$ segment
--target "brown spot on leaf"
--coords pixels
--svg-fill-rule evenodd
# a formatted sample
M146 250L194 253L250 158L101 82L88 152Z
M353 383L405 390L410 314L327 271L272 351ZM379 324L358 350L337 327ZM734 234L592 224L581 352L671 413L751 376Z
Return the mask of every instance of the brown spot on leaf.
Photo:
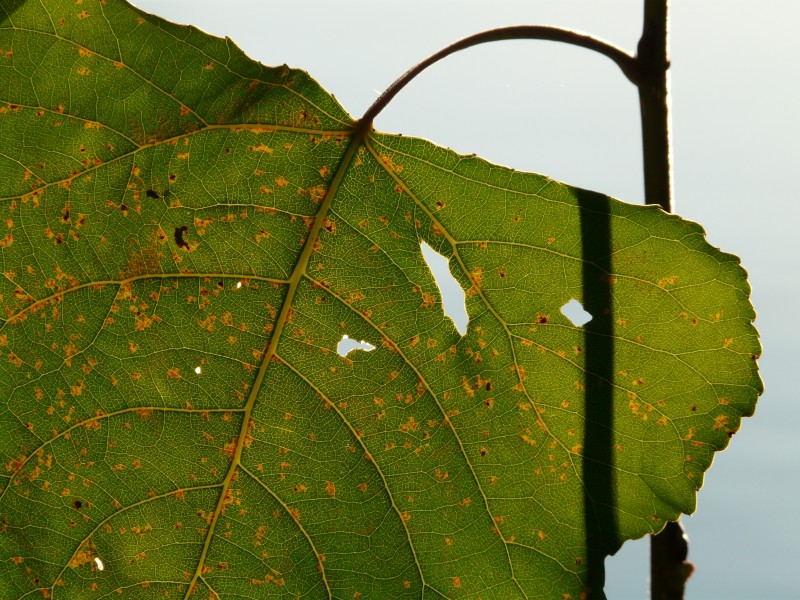
M188 226L182 226L180 227L176 227L174 231L174 238L176 244L179 248L189 250L189 244L185 241L183 236L188 232Z

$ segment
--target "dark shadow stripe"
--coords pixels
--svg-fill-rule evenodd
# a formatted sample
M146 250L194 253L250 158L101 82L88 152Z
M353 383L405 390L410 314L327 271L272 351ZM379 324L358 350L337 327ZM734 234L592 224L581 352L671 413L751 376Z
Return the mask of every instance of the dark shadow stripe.
M593 317L585 326L585 426L582 470L584 485L584 516L587 562L586 580L590 590L589 598L604 598L604 559L606 554L617 546L618 533L613 466L613 394L614 366L613 309L609 277L611 265L610 201L606 196L577 190L582 241L582 285L584 307Z

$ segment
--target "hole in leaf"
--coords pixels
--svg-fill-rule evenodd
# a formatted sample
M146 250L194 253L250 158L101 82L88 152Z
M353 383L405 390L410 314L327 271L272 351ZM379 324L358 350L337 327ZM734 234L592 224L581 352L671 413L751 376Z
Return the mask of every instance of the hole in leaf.
M73 503L73 507L77 510L79 510L81 509L83 505L81 501L79 500L75 500Z
M422 241L421 246L422 254L426 264L430 269L441 296L444 315L449 318L462 336L466 334L469 318L466 310L465 293L450 271L448 259L436 251L426 243Z
M146 196L149 198L158 199L161 197L159 193L154 190L150 189L149 189L147 190L146 191Z
M197 366L194 370L195 373L199 375L202 373L202 369L201 366Z
M242 283L240 280L236 285L236 289L240 289L242 287Z
M585 311L581 303L574 299L571 300L561 307L561 312L576 326L581 327L590 321L593 317L589 312Z
M365 341L358 341L351 339L345 334L337 345L337 352L340 356L344 357L354 350L360 349L358 350L370 351L374 350L375 346Z
M98 557L94 557L94 561L98 571L103 571L104 569L104 564L102 560Z

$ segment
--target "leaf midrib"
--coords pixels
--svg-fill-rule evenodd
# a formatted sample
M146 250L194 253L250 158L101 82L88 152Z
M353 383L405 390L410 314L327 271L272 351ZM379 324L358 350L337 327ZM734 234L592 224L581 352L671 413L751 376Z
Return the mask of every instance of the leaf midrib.
M218 502L212 517L194 576L188 585L185 600L189 598L203 570L208 550L228 492L234 480L234 476L241 463L241 456L253 409L269 366L275 355L285 325L288 321L295 295L314 249L315 244L333 201L346 173L350 163L360 146L361 134L356 134L349 142L318 211L296 264L288 280L288 288L273 329L272 335L263 354L255 380L251 388L244 407L244 415L231 465L225 478Z

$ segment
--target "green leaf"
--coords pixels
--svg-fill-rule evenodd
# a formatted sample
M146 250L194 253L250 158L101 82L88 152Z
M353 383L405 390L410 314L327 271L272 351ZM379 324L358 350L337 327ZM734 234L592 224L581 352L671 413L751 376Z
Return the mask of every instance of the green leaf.
M625 541L663 528L664 521L692 511L704 472L753 408L761 386L754 362L760 351L744 273L736 259L707 245L701 227L651 207L631 206L532 174L516 172L418 140L358 130L336 101L300 70L264 67L248 59L233 43L141 13L120 0L7 2L0 10L0 251L2 255L0 346L0 598L53 597L217 598L316 597L578 598L589 588L602 596L602 559ZM442 311L438 288L420 250L422 241L450 259L451 271L467 292L468 332L462 337ZM594 316L584 327L575 327L559 310L575 298ZM341 356L335 350L344 335L376 346Z

